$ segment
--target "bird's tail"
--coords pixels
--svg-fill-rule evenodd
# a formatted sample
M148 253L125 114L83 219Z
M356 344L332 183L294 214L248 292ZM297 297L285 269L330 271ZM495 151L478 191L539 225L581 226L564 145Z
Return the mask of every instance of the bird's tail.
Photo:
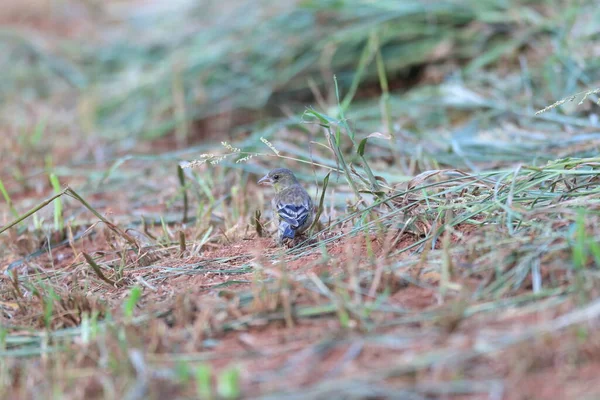
M281 237L284 238L294 239L296 231L286 222L281 222L279 229L280 229L281 233Z

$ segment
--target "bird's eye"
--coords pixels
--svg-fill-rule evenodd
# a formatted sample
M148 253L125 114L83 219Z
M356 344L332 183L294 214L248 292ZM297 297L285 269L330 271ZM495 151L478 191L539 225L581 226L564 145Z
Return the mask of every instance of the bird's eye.
M274 175L273 178L274 180L278 180L279 179L279 175Z

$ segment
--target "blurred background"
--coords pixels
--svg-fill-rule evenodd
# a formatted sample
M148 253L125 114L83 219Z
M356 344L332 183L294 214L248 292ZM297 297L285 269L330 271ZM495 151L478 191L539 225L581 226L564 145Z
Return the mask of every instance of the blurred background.
M128 182L146 177L155 167L173 169L174 162L192 160L227 141L250 152L266 149L258 139L262 136L296 158L309 159L309 140L327 142L314 128L303 124L302 114L309 106L335 119L342 113L359 135L381 132L392 140L375 140L367 156L384 178L401 183L422 170L441 165L481 169L518 162L541 163L558 156L595 154L597 137L570 135L564 126L597 130L597 95L593 93L536 116L534 112L565 97L597 88L599 80L599 10L594 1L459 0L447 1L286 0L280 1L136 1L4 0L0 14L0 115L2 179L12 195L50 190L44 171L51 169L71 185L82 179L89 184ZM228 166L260 173L273 164L232 163ZM312 158L333 168L335 164L318 146ZM109 176L99 170L113 167ZM570 137L569 147L564 148L566 134Z
M489 120L509 111L516 115L530 113L598 83L597 9L592 2L540 1L346 1L342 0L266 1L85 1L51 0L29 1L5 0L0 14L2 51L0 58L3 137L21 136L44 124L44 137L53 137L52 146L65 147L76 141L78 150L68 155L71 161L109 158L114 151L147 150L150 142L163 138L154 150L179 148L212 140L238 140L254 129L257 121L267 124L273 118L301 115L306 106L336 106L333 78L336 74L343 100L357 102L351 116L362 129L409 131L417 136L442 126L449 129L472 116L457 111L485 111L476 120ZM381 114L372 109L382 97L383 75L391 98L385 97L389 125L376 126ZM560 109L559 114L583 113L592 107L594 96L578 108L576 102Z

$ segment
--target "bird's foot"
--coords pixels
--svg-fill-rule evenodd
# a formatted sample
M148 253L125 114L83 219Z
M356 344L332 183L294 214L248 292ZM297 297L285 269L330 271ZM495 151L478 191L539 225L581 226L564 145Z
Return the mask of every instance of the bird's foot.
M296 245L296 239L284 238L279 241L280 246L290 248L294 247L295 243Z

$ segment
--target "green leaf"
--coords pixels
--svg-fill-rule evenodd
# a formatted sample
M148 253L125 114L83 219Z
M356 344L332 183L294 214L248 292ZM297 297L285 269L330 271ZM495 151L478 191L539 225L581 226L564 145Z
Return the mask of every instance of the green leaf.
M2 194L11 212L15 218L19 218L19 215L13 204L10 196L3 183L1 179L0 180L0 191Z
M141 297L142 289L138 286L134 286L131 290L129 296L124 304L124 314L127 319L131 319L133 317L133 313L136 305Z
M184 384L188 382L191 375L191 373L190 368L188 363L182 360L179 360L176 365L175 368L175 372L177 379L180 383Z
M391 135L379 132L374 132L370 134L360 142L358 147L357 149L357 153L360 157L364 156L365 148L368 138L377 138L386 140L390 140L391 139Z
M199 398L209 400L213 398L213 395L211 383L211 379L212 371L210 365L202 364L195 369L195 375L197 390Z
M361 157L364 156L365 147L367 142L368 138L365 138L360 141L357 151L357 154L361 156Z
M596 266L596 267L600 267L600 245L591 238L589 238L588 242L588 246L591 253L594 259Z
M32 134L30 138L30 144L34 146L38 145L41 141L44 135L45 129L46 127L47 117L42 117L38 123L36 125Z
M585 268L587 256L586 248L585 213L583 210L579 210L576 220L575 229L575 240L573 245L572 250L573 263L576 270L581 270Z
M219 396L226 399L235 399L239 398L241 394L240 383L240 374L238 369L234 367L225 370L221 372L218 378L218 382L217 389Z
M304 112L302 118L304 119L305 116L308 116L316 118L320 122L322 126L327 127L331 125L337 124L336 120L322 113L317 112L317 111L312 108L310 108Z
M350 128L346 120L344 113L344 107L341 105L340 100L338 84L336 76L334 74L334 80L336 96L339 112L340 121L347 133L353 144L353 146L357 146L356 145L354 138L355 137L354 133Z
M335 142L336 146L339 150L340 147L341 141L341 131L339 127L339 126L336 127Z
M370 36L360 56L356 70L350 87L340 106L342 111L347 110L355 95L361 80L366 71L366 67L370 64L378 48L377 37L373 32ZM336 83L336 90L337 88L337 81Z
M126 156L120 158L115 161L111 166L104 174L98 183L98 187L99 187L103 184L117 171L119 167L129 160L133 159L134 158L130 155L126 155Z
M54 225L55 231L59 232L63 232L64 226L63 212L62 205L62 201L59 197L54 200ZM57 177L54 173L50 173L49 178L51 184L54 190L55 194L59 194L62 192L59 181Z

